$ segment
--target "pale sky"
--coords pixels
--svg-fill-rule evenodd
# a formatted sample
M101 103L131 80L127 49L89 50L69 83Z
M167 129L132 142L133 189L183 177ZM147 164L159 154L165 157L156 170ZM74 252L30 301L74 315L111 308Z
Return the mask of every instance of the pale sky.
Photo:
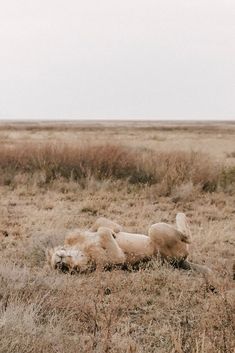
M169 119L197 118L214 119L235 119L235 0L78 0L0 0L0 118L24 119L29 118L52 119L81 118L86 119L107 118L120 119L125 118L148 119L152 118Z

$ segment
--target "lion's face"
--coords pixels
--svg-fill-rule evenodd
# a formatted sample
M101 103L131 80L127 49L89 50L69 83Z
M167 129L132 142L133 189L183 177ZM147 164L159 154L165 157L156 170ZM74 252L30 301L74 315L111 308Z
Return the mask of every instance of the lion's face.
M47 253L47 259L50 265L53 269L57 269L62 271L63 272L70 272L75 271L79 272L81 271L85 271L88 265L88 258L80 249L73 247L60 246L53 249L48 250Z

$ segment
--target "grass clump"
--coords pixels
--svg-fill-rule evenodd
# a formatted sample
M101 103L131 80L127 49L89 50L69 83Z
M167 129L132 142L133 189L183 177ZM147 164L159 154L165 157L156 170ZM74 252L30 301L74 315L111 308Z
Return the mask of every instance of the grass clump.
M215 164L213 164L208 156L198 152L184 152L180 151L168 152L156 152L145 150L131 149L123 146L110 144L96 145L88 145L84 146L73 144L48 144L44 145L28 144L1 148L0 153L0 166L2 173L2 183L9 186L19 174L28 175L31 177L36 174L40 175L40 183L44 185L50 183L59 178L76 181L82 185L86 178L93 178L97 180L124 180L131 184L151 185L158 184L161 194L170 195L173 189L177 186L190 182L194 185L200 186L201 190L210 192L215 191L218 185L220 171ZM227 176L226 183L229 182Z
M223 190L229 190L234 188L235 180L235 167L233 166L225 168L224 168L221 173L220 178L220 185Z
M128 179L132 183L150 183L154 176L140 162L136 154L129 152L126 148L115 145L81 146L77 145L66 145L50 144L39 146L30 144L26 146L15 146L11 148L7 147L1 149L0 154L0 168L9 176L5 178L7 184L9 184L11 177L20 172L32 174L36 172L43 172L45 176L45 183L48 183L60 177L67 179L72 179L78 181L92 176L99 180L112 178L113 179Z

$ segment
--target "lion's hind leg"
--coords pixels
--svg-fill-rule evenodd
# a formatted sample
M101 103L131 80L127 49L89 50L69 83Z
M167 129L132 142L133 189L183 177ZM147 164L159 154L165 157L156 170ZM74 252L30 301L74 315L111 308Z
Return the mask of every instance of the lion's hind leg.
M187 244L184 238L180 232L171 226L167 224L163 223L158 223L151 226L148 233L151 240L155 255L159 253L163 259L170 261L168 262L175 261L179 261L187 258L188 254Z

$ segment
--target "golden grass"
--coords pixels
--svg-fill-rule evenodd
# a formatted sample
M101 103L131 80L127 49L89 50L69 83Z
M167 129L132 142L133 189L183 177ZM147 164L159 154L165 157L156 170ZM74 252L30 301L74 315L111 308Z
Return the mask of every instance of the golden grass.
M46 273L41 270L32 274L27 269L14 266L8 263L0 266L1 279L0 283L4 294L2 298L2 304L0 324L0 351L9 353L22 352L85 352L186 352L232 352L234 335L233 316L233 304L225 297L220 294L215 294L205 279L193 277L167 268L161 268L156 264L143 271L127 273L119 271L79 277L72 277ZM224 289L219 286L218 291Z
M0 353L106 352L153 353L233 353L235 348L235 290L233 266L235 245L234 236L235 221L234 204L234 166L232 157L222 160L234 147L226 134L220 144L218 134L223 134L224 129L208 127L199 134L197 129L162 130L158 126L159 136L164 135L164 141L153 140L154 145L149 145L153 129L138 127L138 140L136 129L130 126L128 132L123 127L115 130L116 141L112 144L104 142L113 130L92 128L92 132L83 129L84 140L76 143L78 127L69 135L61 135L59 141L56 129L43 127L43 131L37 128L27 130L27 143L22 146L23 127L20 131L14 126L5 132L0 152L1 177L0 190L0 249L1 253L0 272ZM185 212L191 221L193 242L190 246L190 260L210 267L215 273L208 278L162 266L154 261L135 271L96 272L86 275L69 276L52 271L45 267L45 248L61 244L67 231L77 227L90 227L97 217L104 216L112 219L123 225L127 231L146 233L150 225L159 221L173 222L178 211ZM142 169L155 179L131 184L130 173L137 176ZM75 178L71 170L82 162L84 175ZM202 147L205 140L213 154L195 148L194 141ZM83 142L96 136L101 135L95 147ZM185 149L180 149L172 145L172 132L178 147L185 136ZM129 143L126 133L133 134L133 141ZM227 167L221 171L218 167L225 162ZM208 182L217 187L208 188ZM59 134L64 131L61 124Z
M27 173L31 176L38 173L43 176L45 185L59 178L64 178L68 180L73 180L79 183L84 183L84 179L93 177L98 180L102 180L109 179L113 180L118 179L125 180L131 184L146 184L148 185L159 184L159 193L166 195L170 195L173 189L177 186L191 182L193 186L199 186L202 191L215 191L218 187L221 175L221 166L217 163L213 163L208 155L198 152L187 152L183 151L167 152L155 152L150 150L132 149L117 144L89 145L84 146L72 144L48 144L40 145L32 144L12 146L3 146L0 151L0 167L3 173L3 178L2 182L6 184L11 184L14 180L15 175L22 173ZM233 181L224 169L223 176L223 185L227 187Z

